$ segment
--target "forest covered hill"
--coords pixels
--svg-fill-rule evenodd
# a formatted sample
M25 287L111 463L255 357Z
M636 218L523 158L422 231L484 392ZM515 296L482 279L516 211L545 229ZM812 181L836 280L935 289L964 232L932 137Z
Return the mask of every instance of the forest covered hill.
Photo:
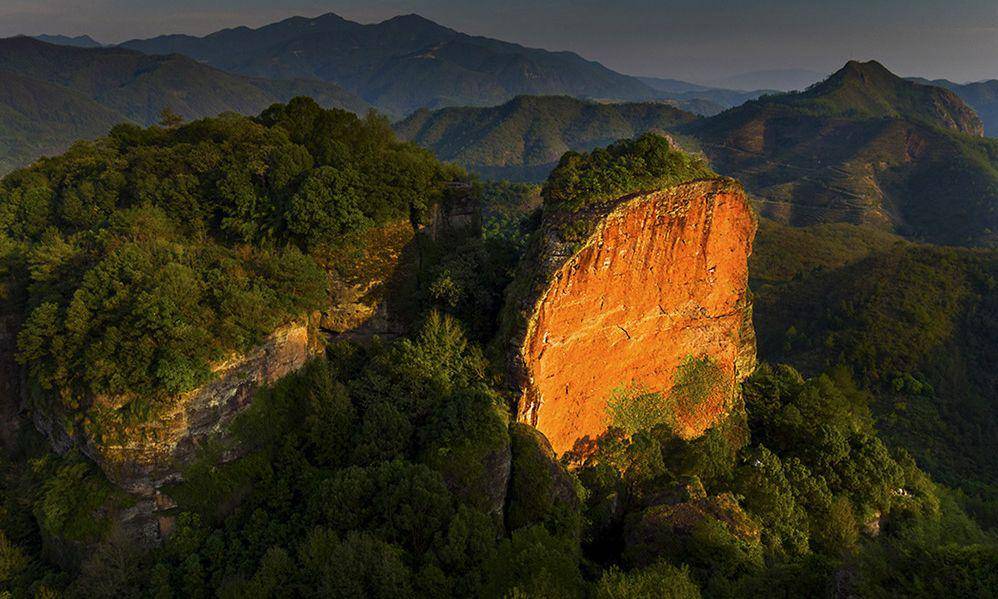
M121 526L139 505L77 451L53 454L28 422L11 432L0 485L4 586L17 594L63 592L69 596L198 595L509 596L641 596L667 589L675 596L825 595L837 589L858 595L982 595L997 587L994 505L987 462L975 460L989 437L952 437L947 429L976 426L953 412L991 408L942 386L966 373L986 390L991 374L981 370L993 331L991 253L918 247L878 231L868 237L846 226L779 235L776 225L764 224L755 264L763 356L785 356L793 366L761 364L719 422L698 438L679 436L669 419L640 407L665 403L641 389L614 395L611 427L584 453L559 461L537 429L511 420L509 398L488 345L497 335L495 311L535 230L571 237L573 213L585 229L587 210L611 198L711 175L702 164L655 135L562 159L542 193L548 226L540 230L529 190L514 186L459 186L463 174L394 139L386 124L296 100L252 118L231 115L171 129L118 126L111 136L7 176L0 187L4 218L5 312L21 324L16 350L31 382L32 412L70 414L67 433L107 443L131 434L175 394L204 380L206 360L252 341L276 323L328 301L322 269L349 267L358 234L400 217L416 225L457 206L447 194L465 188L486 206L480 230L424 227L415 286L409 288L411 326L400 338L367 344L343 338L303 369L258 392L231 423L231 433L200 447L181 477L156 491L164 544L152 547L130 541ZM708 362L692 369L669 401L696 402L715 387ZM932 426L940 428L941 449L923 441ZM944 295L935 294L956 272L963 282ZM931 364L940 351L953 354L936 371ZM109 392L129 401L108 405ZM856 269L870 276L837 276ZM820 283L799 289L813 275Z
M255 115L274 102L285 102L299 95L313 97L323 105L364 112L368 106L357 97L331 84L315 81L290 81L254 79L228 74L179 55L151 56L118 48L81 48L50 44L27 37L0 39L0 114L0 174L29 163L40 156L63 151L78 139L91 139L107 133L113 125L125 122L148 125L158 122L165 108L185 119L195 119L230 111Z
M850 63L821 83L801 93L765 97L680 129L697 140L717 171L740 179L760 202L761 213L797 226L832 221L880 226L918 240L957 245L993 246L998 225L998 143L982 136L983 128L979 117L951 91L902 80L876 63Z
M663 103L597 103L561 96L522 96L495 108L446 108L435 111L421 110L395 125L395 130L401 137L431 150L441 159L456 162L485 177L521 181L534 181L545 178L565 152L570 150L585 151L623 139L636 137L648 131L662 132L695 119L693 115Z

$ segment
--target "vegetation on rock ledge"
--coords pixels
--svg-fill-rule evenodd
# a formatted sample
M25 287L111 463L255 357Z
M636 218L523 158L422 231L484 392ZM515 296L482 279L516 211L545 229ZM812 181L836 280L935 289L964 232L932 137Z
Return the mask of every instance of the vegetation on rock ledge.
M703 159L673 148L667 138L650 133L633 140L624 140L608 147L594 150L589 153L568 152L563 157L544 185L542 193L546 206L578 211L591 205L614 200L629 194L645 191L652 191L698 179L716 176Z

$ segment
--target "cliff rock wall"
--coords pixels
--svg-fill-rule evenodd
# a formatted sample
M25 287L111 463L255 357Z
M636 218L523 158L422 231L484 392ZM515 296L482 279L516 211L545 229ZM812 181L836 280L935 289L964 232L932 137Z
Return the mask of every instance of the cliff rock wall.
M532 424L546 435L559 455L574 448L578 442L597 437L608 428L607 401L615 391L628 388L669 395L679 367L690 358L708 358L723 373L724 385L693 407L678 407L673 421L677 433L686 438L696 437L727 413L738 383L754 368L755 347L747 289L747 265L756 223L741 185L727 178L693 182L653 193L632 195L573 217L596 223L582 241L565 242L556 223L546 222L510 293L511 313L506 313L511 383L518 392L517 419Z
M112 432L99 439L89 435L72 438L43 410L33 410L36 427L48 436L57 450L63 451L76 444L103 469L108 479L127 491L141 496L153 496L163 484L179 480L181 468L195 457L197 448L211 438L219 438L233 418L248 405L257 389L297 370L324 349L313 328L308 322L296 322L277 329L261 343L248 352L233 355L213 368L215 377L205 385L161 403L157 413L143 423ZM107 398L98 398L102 402L114 401Z

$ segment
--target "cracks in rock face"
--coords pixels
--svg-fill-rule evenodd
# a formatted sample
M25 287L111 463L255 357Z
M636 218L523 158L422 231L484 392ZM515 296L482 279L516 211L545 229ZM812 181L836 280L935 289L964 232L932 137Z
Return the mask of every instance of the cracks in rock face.
M599 225L582 248L567 261L544 260L550 271L530 302L529 325L525 340L515 342L531 384L519 391L532 402L520 403L519 420L530 422L548 436L557 452L571 447L576 439L599 434L606 427L604 403L610 387L624 380L639 380L671 388L674 362L695 348L718 359L728 377L744 350L732 348L743 344L745 284L737 274L743 253L748 254L751 225L747 205L739 189L716 183L693 185L650 196L621 207ZM689 434L698 434L707 423L705 417L686 424ZM727 410L728 398L710 405L710 413Z

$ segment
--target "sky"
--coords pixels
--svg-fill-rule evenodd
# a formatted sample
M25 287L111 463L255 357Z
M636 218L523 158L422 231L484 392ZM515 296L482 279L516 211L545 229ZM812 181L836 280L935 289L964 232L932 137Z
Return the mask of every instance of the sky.
M571 50L623 73L715 83L732 75L758 70L803 69L827 75L850 59L877 59L899 75L949 79L961 82L998 77L998 0L437 0L0 0L0 37L21 34L89 34L105 44L168 33L206 34L221 28L241 25L258 26L294 15L315 16L329 11L360 22L375 22L400 14L417 13L456 30L553 50Z

